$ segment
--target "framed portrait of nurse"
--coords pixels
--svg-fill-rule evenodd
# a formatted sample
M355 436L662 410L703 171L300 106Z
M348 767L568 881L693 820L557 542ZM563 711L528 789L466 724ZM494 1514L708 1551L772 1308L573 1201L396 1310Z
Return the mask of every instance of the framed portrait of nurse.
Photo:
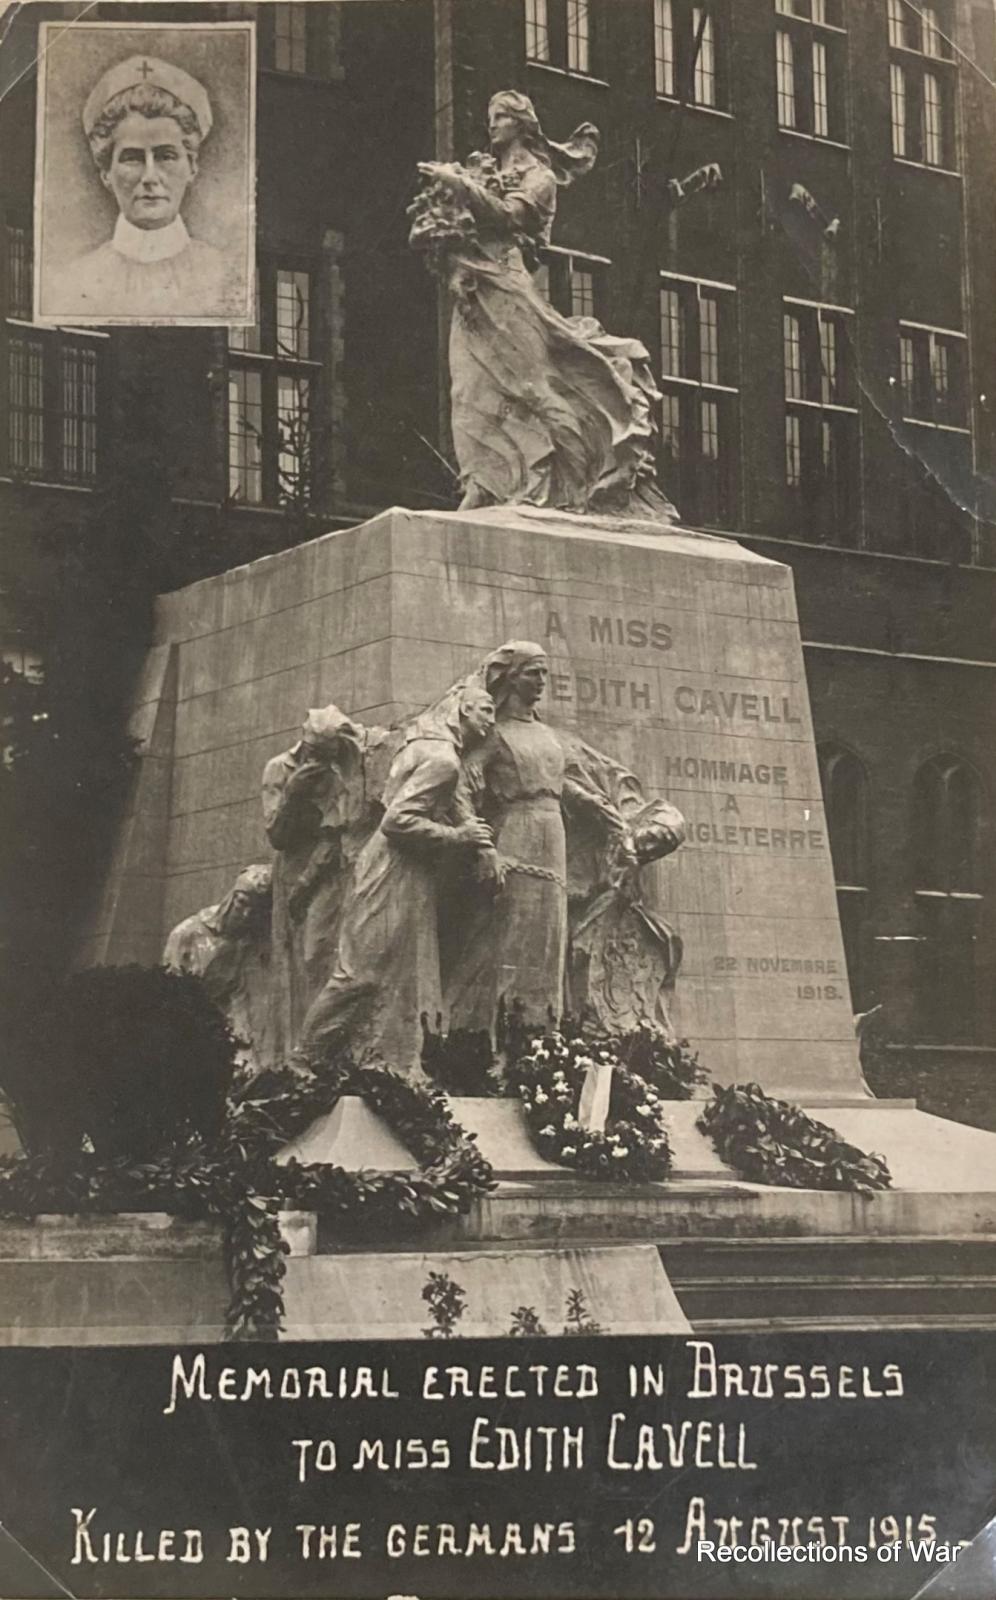
M249 21L202 24L105 23L75 22L41 24L35 190L35 320L46 324L245 325L253 321L255 233L255 28Z

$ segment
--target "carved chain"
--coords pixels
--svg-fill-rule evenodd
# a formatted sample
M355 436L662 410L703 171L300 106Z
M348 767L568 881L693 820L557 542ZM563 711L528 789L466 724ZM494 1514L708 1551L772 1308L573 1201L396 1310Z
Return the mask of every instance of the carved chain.
M533 864L520 862L502 857L501 861L506 873L516 873L554 882L557 886L566 891L567 887L566 880L563 875L552 869Z

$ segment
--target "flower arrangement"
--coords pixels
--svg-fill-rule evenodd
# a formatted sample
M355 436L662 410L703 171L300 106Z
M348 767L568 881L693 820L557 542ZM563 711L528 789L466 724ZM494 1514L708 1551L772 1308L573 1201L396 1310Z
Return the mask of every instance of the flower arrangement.
M869 1155L842 1140L832 1128L814 1119L797 1106L766 1095L757 1083L725 1088L713 1084L713 1095L698 1119L698 1127L710 1136L720 1157L748 1181L787 1187L823 1190L846 1190L867 1195L891 1187L891 1175L882 1156Z
M464 197L448 184L428 174L423 174L420 186L407 210L410 220L409 244L413 249L424 252L430 271L445 277L448 271L447 255L449 251L474 248L478 239L478 224ZM501 194L503 185L495 160L488 154L473 152L465 164L451 163L453 171L497 195Z
M666 1101L652 1083L623 1065L614 1040L585 1038L582 1034L552 1030L531 1035L509 1068L509 1080L519 1096L532 1138L540 1155L585 1177L612 1182L662 1181L670 1170L671 1154L665 1123ZM577 1116L582 1088L589 1069L598 1064L613 1067L609 1113L603 1133L582 1127Z
M709 1077L686 1040L678 1041L668 1038L659 1027L644 1023L635 1029L613 1037L613 1046L624 1066L651 1084L664 1100L689 1100L705 1092Z

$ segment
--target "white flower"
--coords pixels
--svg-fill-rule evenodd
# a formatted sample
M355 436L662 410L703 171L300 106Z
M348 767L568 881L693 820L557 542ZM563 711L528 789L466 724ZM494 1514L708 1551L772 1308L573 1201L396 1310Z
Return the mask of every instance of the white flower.
M566 1130L573 1130L579 1126L577 1119L570 1112L563 1117L563 1125Z
M628 1149L624 1146L621 1145L613 1149L612 1154L614 1159L624 1159L629 1153Z
M542 1104L546 1103L549 1097L542 1088L537 1088L534 1096L536 1104Z
M649 1117L653 1115L652 1108L647 1104L642 1104L637 1109L639 1115L645 1117Z
M561 1155L562 1158L572 1157L576 1155L577 1151L575 1146L566 1145L562 1148Z
M540 1131L541 1136L555 1136L556 1131L555 1126L551 1124L542 1128Z

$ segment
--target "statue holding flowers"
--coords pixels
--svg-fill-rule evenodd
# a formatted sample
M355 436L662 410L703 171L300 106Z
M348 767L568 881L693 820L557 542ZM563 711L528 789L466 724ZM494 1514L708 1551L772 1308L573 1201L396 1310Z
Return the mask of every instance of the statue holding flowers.
M598 157L599 133L595 125L584 122L564 145L545 136L530 98L513 90L494 95L487 110L491 152L471 154L465 164L426 162L418 166L424 182L412 205L410 241L447 285L452 299L450 346L452 432L463 488L462 508L518 504L643 519L667 525L678 515L656 484L653 452L657 393L647 351L638 340L612 337L591 317L563 317L548 303L533 281L555 217L558 189L589 172Z

